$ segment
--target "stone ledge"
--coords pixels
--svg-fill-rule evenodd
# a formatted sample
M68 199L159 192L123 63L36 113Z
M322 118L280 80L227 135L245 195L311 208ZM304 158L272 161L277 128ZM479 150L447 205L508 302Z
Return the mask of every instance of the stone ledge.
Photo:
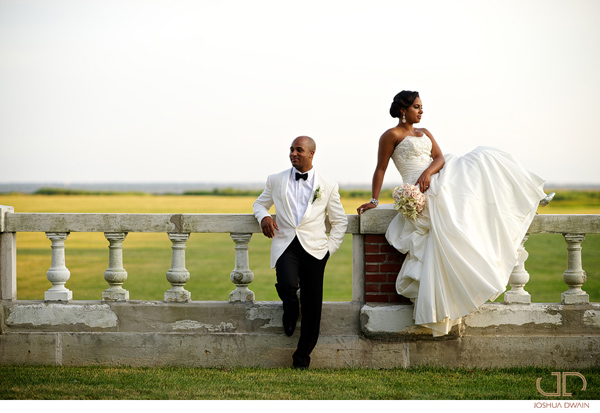
M430 329L425 327L415 325L413 318L413 304L400 304L370 303L365 305L361 309L361 330L365 336L372 339L405 340L411 341L416 340L449 340L458 338L461 334L462 329L461 325L454 326L448 335L434 338Z
M0 335L0 364L7 365L23 364L66 365L186 366L193 367L259 367L268 368L291 367L291 358L297 343L297 336L288 337L283 334L226 334L160 333L12 333ZM356 335L320 336L317 346L311 355L311 368L402 368L424 366L436 366L474 368L529 366L575 369L600 366L600 337L572 336L511 337L503 336L465 336L448 339L391 341L387 340L372 340Z
M116 315L107 304L100 304L76 305L52 303L39 302L37 303L18 305L10 308L5 322L8 326L25 325L29 325L34 328L42 326L47 326L51 327L65 325L73 325L80 324L86 328L107 328L116 327L118 319Z
M494 303L489 303L483 305L476 311L463 318L461 326L455 326L449 335L443 338L449 339L464 336L502 335L509 336L541 336L550 334L573 335L600 335L600 304L573 305L551 304L509 305ZM361 329L366 336L372 338L401 339L417 338L424 339L431 338L431 330L414 324L412 305L370 304L362 306L360 311L361 323Z
M186 303L170 303L159 301L106 302L100 301L74 301L63 303L54 303L35 301L3 301L1 309L3 322L0 331L7 332L147 332L161 333L184 332L198 334L235 333L277 334L282 331L282 307L280 302L233 303L222 301L193 301ZM359 334L359 318L360 302L326 302L323 306L321 329L323 335Z
M291 338L284 335L281 326L281 305L277 302L261 302L254 304L233 304L226 302L192 302L184 304L157 302L106 303L97 301L62 303L41 303L37 301L2 301L2 311L5 323L0 339L0 364L101 365L162 366L173 365L207 367L234 366L289 367L299 336L299 328ZM324 303L321 337L312 355L313 367L334 368L357 367L386 368L422 366L475 367L541 366L580 368L600 365L600 304L576 305L546 304L519 305L487 304L463 319L462 325L455 327L449 336L434 338L428 329L415 326L412 320L412 305L392 304L363 304L358 302Z

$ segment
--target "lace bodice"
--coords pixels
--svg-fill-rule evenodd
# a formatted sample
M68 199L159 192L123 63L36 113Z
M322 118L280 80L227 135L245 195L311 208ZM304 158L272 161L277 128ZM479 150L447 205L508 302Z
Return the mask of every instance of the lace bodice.
M412 136L405 137L395 148L391 157L402 178L404 183L414 184L424 170L431 164L432 160L431 154L432 148L432 142L428 136L424 135L420 137Z

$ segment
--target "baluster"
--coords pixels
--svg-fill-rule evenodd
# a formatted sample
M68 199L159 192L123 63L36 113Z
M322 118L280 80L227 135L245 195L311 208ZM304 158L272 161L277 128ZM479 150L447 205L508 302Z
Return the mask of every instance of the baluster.
M231 233L230 235L235 244L235 269L231 272L230 277L231 281L235 284L236 289L229 294L229 302L245 302L247 301L254 302L255 296L254 292L249 289L248 286L254 279L254 274L249 268L249 263L248 244L251 238L252 234Z
M17 236L15 232L11 233L5 232L6 216L7 213L14 213L14 207L8 206L0 205L0 300L8 300L13 301L17 300L17 247L16 240Z
M172 262L171 267L167 273L167 280L173 287L164 294L164 301L171 302L187 302L191 300L191 293L184 289L185 284L190 278L190 274L185 267L185 244L190 237L190 233L168 233L169 238L172 242Z
M122 288L122 284L126 281L128 273L123 267L123 242L127 235L127 233L106 233L104 234L109 243L109 267L104 273L104 279L109 283L109 288L102 293L102 299L105 301L127 301L129 298L129 293L126 289Z
M57 233L47 232L46 234L47 238L51 240L52 244L51 246L52 250L51 268L47 272L47 279L52 283L52 287L47 291L45 293L45 301L68 301L72 299L72 291L66 288L65 283L70 279L70 272L65 265L65 241L70 233Z
M530 234L527 234L523 239L518 250L518 260L509 278L509 282L511 289L504 294L504 304L531 304L531 297L529 293L523 289L524 287L530 279L530 275L525 268L525 262L529 256L524 246Z
M569 289L562 294L562 304L576 304L589 303L589 295L581 289L586 280L586 274L582 267L581 250L581 244L585 238L585 234L563 234L564 238L567 243L568 257L568 262L567 269L563 274L563 281L568 285Z

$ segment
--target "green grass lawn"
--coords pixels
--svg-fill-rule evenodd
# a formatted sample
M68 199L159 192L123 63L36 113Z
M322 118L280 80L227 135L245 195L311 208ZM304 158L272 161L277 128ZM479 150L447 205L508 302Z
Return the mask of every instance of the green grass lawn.
M540 400L556 402L557 398L546 397L537 392L536 381L541 378L540 387L547 392L556 387L556 378L551 373L555 370L544 368L475 369L419 368L381 370L367 369L317 369L298 371L292 369L220 368L209 369L176 367L165 368L31 366L0 366L0 399L5 400L107 400L313 400ZM600 398L600 368L577 370L586 378L587 388L582 392L580 379L567 382L570 397L558 400L596 400Z
M21 195L0 195L0 204L14 206L16 212L94 212L117 213L251 213L254 196L165 196L143 195L75 195L65 196ZM229 277L235 262L234 243L228 234L192 234L186 246L186 267L192 276L185 288L192 293L192 300L209 300L226 301L234 286ZM130 233L124 243L124 266L128 273L128 278L124 285L133 300L161 300L170 286L165 277L171 263L171 243L166 234ZM73 291L74 300L100 300L102 292L109 286L102 276L108 265L108 242L102 233L71 233L66 242L66 264L72 275L66 286ZM530 274L530 280L525 289L532 294L532 302L560 302L560 294L568 288L561 279L567 264L566 243L560 234L533 234L525 246L530 255L525 266ZM19 299L42 300L50 285L46 278L46 272L50 266L51 256L50 242L43 233L18 233L17 238L18 254L17 263ZM347 235L340 249L329 261L325 275L325 301L351 301L352 235ZM250 243L250 267L256 277L250 286L259 301L278 301L274 287L275 273L269 267L270 240L259 234L254 234ZM600 234L588 234L583 244L583 266L588 278L583 288L590 296L591 301L600 302ZM600 207L594 196L578 196L575 204L572 197L567 196L545 208L540 209L540 213L600 213ZM352 214L365 199L349 197L342 199L346 212ZM382 199L382 203L390 203L392 199Z

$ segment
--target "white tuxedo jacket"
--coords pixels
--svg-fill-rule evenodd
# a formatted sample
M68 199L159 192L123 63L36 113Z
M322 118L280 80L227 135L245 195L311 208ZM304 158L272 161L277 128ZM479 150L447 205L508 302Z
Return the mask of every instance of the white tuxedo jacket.
M254 203L253 208L254 214L259 223L269 214L269 209L275 204L276 221L279 231L275 230L275 234L272 239L271 252L271 268L275 267L277 260L290 244L296 235L305 250L315 258L323 259L329 251L331 256L338 250L342 242L347 226L347 219L341 202L337 183L328 180L315 171L312 192L305 214L297 226L287 197L288 180L291 174L291 168L276 174L269 176L264 190ZM326 233L326 216L328 216L331 226L329 238ZM316 190L319 189L319 199L314 199Z

